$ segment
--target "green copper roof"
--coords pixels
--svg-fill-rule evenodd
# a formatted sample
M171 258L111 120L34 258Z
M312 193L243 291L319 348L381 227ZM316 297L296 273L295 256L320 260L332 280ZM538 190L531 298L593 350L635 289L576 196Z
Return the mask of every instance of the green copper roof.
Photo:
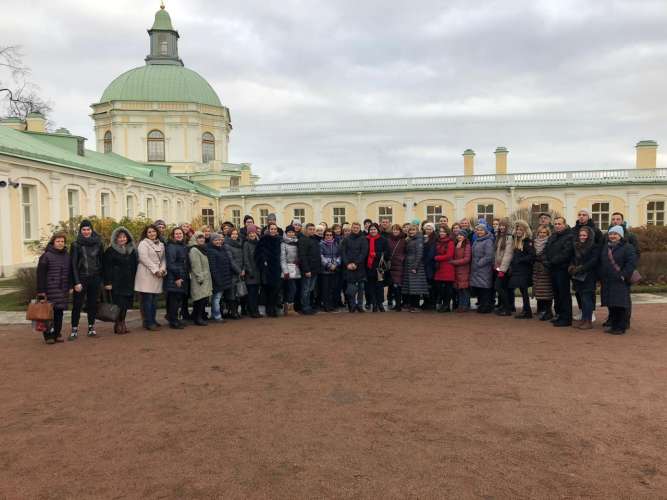
M147 65L127 71L115 79L105 90L99 102L120 101L150 101L173 102L191 102L221 107L222 103L214 90L208 82L196 72L182 66L170 65Z
M470 155L474 156L475 154L475 152L471 149L466 149L463 154L465 156L470 156Z
M79 156L76 152L76 148L68 147L68 140L76 139L75 135L69 137L61 135L52 137L48 134L37 134L18 131L8 127L0 127L0 154L16 157L29 159L39 162L66 167L71 169L103 175L122 179L130 177L139 182L186 192L193 191L209 196L217 196L217 191L200 184L187 181L170 175L165 167L160 165L153 166L135 162L118 155L111 153L104 154L89 150L85 150L85 156Z
M657 147L658 143L654 140L642 140L637 143L636 147Z
M163 6L161 9L156 12L155 17L154 23L151 29L154 30L165 30L174 31L171 20L170 16Z

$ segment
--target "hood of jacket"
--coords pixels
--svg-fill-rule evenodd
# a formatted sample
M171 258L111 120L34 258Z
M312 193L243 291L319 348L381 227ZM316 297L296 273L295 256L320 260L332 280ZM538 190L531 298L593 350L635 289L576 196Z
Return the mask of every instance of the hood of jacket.
M129 231L124 226L120 226L113 230L111 237L111 247L117 252L122 255L129 255L135 251L134 239ZM122 247L116 243L116 239L119 233L124 232L127 237L128 241L124 247Z

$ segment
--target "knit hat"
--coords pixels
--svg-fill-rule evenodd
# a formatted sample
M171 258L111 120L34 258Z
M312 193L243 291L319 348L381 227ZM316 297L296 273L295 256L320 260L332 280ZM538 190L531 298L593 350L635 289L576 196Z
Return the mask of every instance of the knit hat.
M201 231L196 231L193 236L193 239L204 238L205 236L203 232Z
M464 238L469 238L471 233L472 232L468 230L462 228L458 230L457 235L462 235L466 237Z
M212 233L210 237L210 242L212 243L218 240L219 240L223 239L222 235L221 235L218 233Z
M285 232L285 233L290 232L295 232L294 226L292 225L290 225L286 227Z
M82 220L79 227L79 232L82 228L86 227L90 227L92 229L93 227L91 221L87 219L83 219L85 220Z
M608 233L616 233L620 235L622 237L624 237L624 230L622 226L618 225L610 228L609 227Z
M258 227L257 225L252 224L246 227L247 234L254 233L258 233L259 228Z
M591 215L589 210L585 208L581 208L583 209L578 210L578 213L583 213L590 217Z
M267 217L267 221L270 220L276 221L277 219L276 214L274 213L269 213Z
M475 226L475 230L482 229L486 232L487 232L488 234L489 230L486 224L478 224ZM463 232L463 229L462 230Z
M301 227L302 225L301 221L298 219L294 219L291 225L293 226L297 226Z
M159 219L154 222L154 224L155 226L162 225L166 226L165 220Z
M425 224L424 225L424 229L428 227L434 230L435 230L435 225L433 223L429 222Z
M411 224L419 226L421 222L419 219L413 219L411 222Z

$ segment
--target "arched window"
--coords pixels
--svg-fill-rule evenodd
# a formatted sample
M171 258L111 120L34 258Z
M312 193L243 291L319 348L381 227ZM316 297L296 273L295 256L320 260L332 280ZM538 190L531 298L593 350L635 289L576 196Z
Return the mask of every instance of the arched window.
M113 142L112 135L111 131L106 131L104 135L104 153L108 153L112 152L112 146Z
M153 130L148 133L148 161L165 161L165 154L164 135L161 131L157 130Z
M207 132L202 135L202 157L203 163L207 163L215 160L215 138L211 133Z

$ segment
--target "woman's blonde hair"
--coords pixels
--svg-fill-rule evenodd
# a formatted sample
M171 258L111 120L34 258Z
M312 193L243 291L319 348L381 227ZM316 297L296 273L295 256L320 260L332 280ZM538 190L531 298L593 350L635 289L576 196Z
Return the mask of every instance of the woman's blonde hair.
M532 232L527 222L522 220L517 220L515 223L514 249L522 251L523 249L523 243L524 239L529 238L527 239L532 239ZM520 227L523 230L524 234L522 238L516 238L516 228Z

